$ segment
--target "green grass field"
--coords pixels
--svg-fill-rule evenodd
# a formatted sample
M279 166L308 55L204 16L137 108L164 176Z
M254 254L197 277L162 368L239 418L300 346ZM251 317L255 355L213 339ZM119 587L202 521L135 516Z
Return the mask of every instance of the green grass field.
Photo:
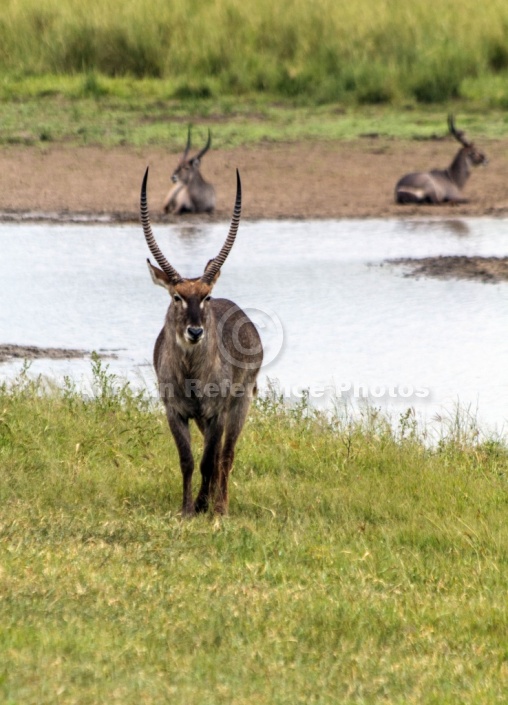
M490 105L505 108L508 104L508 6L504 0L490 0L480 8L474 0L442 0L438 6L419 0L409 3L397 0L282 0L277 3L261 0L251 3L229 0L207 3L191 0L86 0L4 0L0 22L0 69L7 78L49 75L71 76L78 74L159 79L167 95L176 98L205 98L263 93L284 96L306 103L351 102L363 104L391 103L405 99L430 104L459 98L487 99ZM96 90L93 80L86 90Z
M508 96L508 4L502 0L491 0L479 11L476 2L464 0L459 7L451 0L441 0L438 11L431 2L394 0L308 0L244 3L239 0L218 0L214 3L177 0L81 0L4 0L0 21L0 144L47 146L52 143L115 146L163 145L179 151L187 122L204 121L213 126L214 147L224 148L266 140L275 141L354 139L363 134L378 134L401 139L446 134L446 113L458 114L461 126L487 138L506 135Z
M284 705L316 703L464 704L505 703L508 686L508 451L496 439L480 440L473 425L453 419L431 446L407 413L392 427L373 410L355 421L345 415L328 420L301 405L288 409L273 395L260 400L252 411L242 437L232 479L230 517L203 516L186 522L180 519L181 483L175 450L163 414L127 388L115 393L108 371L95 364L97 397L85 401L68 383L63 391L46 391L23 375L12 388L0 387L0 700L7 705L186 703Z
M213 148L226 150L242 145L276 142L355 140L364 136L377 135L387 138L417 140L448 136L447 114L454 111L459 126L474 140L503 139L508 133L508 113L501 110L486 110L464 102L406 110L388 106L365 106L344 108L338 105L298 107L287 101L275 103L262 97L253 97L232 103L231 99L188 101L160 100L152 96L144 102L132 93L126 97L76 98L59 95L42 96L32 95L15 100L8 98L0 104L0 145L33 146L45 150L53 145L123 147L140 148L154 146L179 152L184 148L188 123L199 124L205 135L205 127L210 127L213 134ZM83 81L78 78L65 84L77 84ZM121 79L110 79L111 84L123 83ZM32 81L32 85L45 85L45 81Z

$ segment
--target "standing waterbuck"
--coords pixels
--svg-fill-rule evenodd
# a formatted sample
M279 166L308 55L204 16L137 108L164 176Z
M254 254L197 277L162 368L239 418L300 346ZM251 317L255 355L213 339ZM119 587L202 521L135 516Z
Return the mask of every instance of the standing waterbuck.
M453 116L449 115L448 120L449 131L462 145L449 167L443 170L434 170L427 172L410 173L402 177L398 182L395 189L395 199L398 204L417 203L439 204L445 202L463 203L468 201L460 194L470 176L471 166L486 165L488 160L484 154L476 149L473 143L466 140L464 132L456 129L454 123Z
M148 246L160 269L147 262L154 283L168 289L171 299L163 327L155 343L154 361L161 397L165 405L168 422L178 450L183 481L183 499L182 514L186 516L206 511L212 499L216 513L226 513L228 504L228 478L233 463L235 446L245 421L252 397L256 392L256 378L263 359L263 350L257 330L247 315L231 300L210 297L219 273L234 243L239 224L241 211L241 183L238 171L236 199L229 233L218 255L208 262L202 275L196 278L183 278L165 258L154 239L149 218L146 190L148 173L147 169L142 183L140 208L142 226ZM194 419L204 438L204 450L200 466L201 486L195 502L192 497L192 478L194 467L189 428L189 419Z
M214 210L216 201L214 187L203 178L200 171L201 160L211 145L211 134L208 130L208 139L204 148L193 157L188 156L191 145L191 128L189 125L188 132L187 145L171 178L174 185L167 194L163 206L164 212L177 214L210 212Z

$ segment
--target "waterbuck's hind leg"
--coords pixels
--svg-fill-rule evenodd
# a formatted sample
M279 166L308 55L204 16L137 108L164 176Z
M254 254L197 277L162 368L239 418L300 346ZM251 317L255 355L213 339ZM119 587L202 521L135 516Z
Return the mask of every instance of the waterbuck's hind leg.
M231 471L235 454L235 447L245 422L250 405L250 397L246 395L232 400L227 419L217 481L213 483L214 506L215 512L219 514L226 514L228 509L228 487L229 475Z
M397 189L395 201L399 204L424 203L426 196L422 189L412 189L409 187Z
M170 429L176 444L179 456L183 482L183 493L182 516L194 516L194 506L192 496L192 478L194 467L194 462L191 447L190 434L188 420L185 419L168 409L167 417Z

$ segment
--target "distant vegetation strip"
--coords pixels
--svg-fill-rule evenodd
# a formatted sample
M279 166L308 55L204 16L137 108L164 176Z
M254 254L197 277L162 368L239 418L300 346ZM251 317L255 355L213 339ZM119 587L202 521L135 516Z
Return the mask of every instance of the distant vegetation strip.
M161 79L166 82L169 96L199 98L262 92L314 102L351 101L362 103L390 103L404 98L427 104L462 97L487 97L500 108L508 106L508 3L504 0L490 0L479 9L478 2L443 0L438 4L419 1L409 3L399 0L297 0L243 2L239 0L219 0L213 3L194 0L81 0L4 0L0 20L0 68L4 74L22 76L50 74L67 75L79 73Z

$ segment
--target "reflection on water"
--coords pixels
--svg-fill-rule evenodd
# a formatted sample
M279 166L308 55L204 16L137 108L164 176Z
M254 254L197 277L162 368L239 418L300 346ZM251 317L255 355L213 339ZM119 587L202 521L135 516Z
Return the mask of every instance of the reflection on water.
M404 222L405 227L409 230L429 232L430 230L435 229L442 233L443 231L456 236L467 236L471 234L471 230L468 221L461 219L423 219L419 220L408 220Z
M236 242L215 289L215 295L233 299L249 313L260 329L268 362L262 370L261 383L276 379L285 396L296 398L306 389L315 403L325 405L346 400L371 403L399 414L411 405L428 417L442 409L451 410L457 402L478 410L480 419L501 425L508 416L506 393L508 385L508 284L488 285L471 282L408 279L392 267L378 266L387 258L457 255L505 256L508 222L486 218L461 221L417 220L359 220L292 222L276 221L242 222ZM110 370L155 392L151 359L153 346L169 302L166 292L152 283L146 267L147 249L139 226L0 225L2 256L0 264L0 342L57 347L119 350L118 359L110 361ZM229 224L183 225L154 227L159 244L171 263L185 276L198 276L223 243ZM61 378L66 373L78 380L90 379L90 361L77 360L72 362L36 361L31 369ZM20 363L0 365L0 378L14 375Z

